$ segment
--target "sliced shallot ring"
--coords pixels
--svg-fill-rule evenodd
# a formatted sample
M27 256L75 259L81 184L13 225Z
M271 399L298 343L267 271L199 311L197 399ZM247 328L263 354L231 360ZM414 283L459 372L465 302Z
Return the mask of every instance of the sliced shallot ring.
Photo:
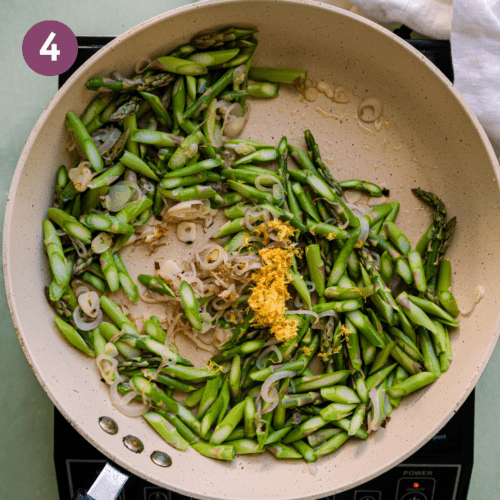
M360 231L358 239L358 241L364 243L367 239L369 235L370 226L366 218L364 217L357 217L360 222Z
M90 183L97 172L92 173L90 167L90 163L87 161L82 161L77 167L73 168L68 171L68 176L73 183L74 186L77 191L81 192L85 191Z
M222 151L221 155L223 160L224 160L225 168L232 168L232 163L236 158L235 154L233 152L226 149L227 150ZM221 140L222 142L222 137Z
M360 200L362 195L359 191L353 190L345 190L343 194L346 202L355 204L356 203Z
M238 117L236 116L243 116L243 109L241 105L236 102L230 103L226 101L218 101L217 104L221 103L220 107L223 112L223 124L221 130L221 134L224 135L224 130L228 122L232 116Z
M160 270L159 270L161 274L170 274L176 276L182 272L182 270L180 266L174 261L170 259L166 260L165 260L161 266Z
M109 385L112 381L112 377L116 375L116 369L118 365L118 360L108 355L98 355L96 358L96 364L99 371L102 377ZM109 368L104 368L102 365L103 360L110 364Z
M118 212L136 202L142 195L141 189L136 183L128 181L122 181L112 185L108 193L104 198L103 205L106 209L112 212ZM130 189L136 190L138 199L134 201L135 193L130 193Z
M379 427L376 423L380 416L380 407L378 397L378 392L377 388L372 388L369 392L369 397L373 405L374 412L373 417L369 423L368 429L371 431L377 431Z
M176 204L171 207L167 210L167 217L173 217L179 219L193 219L199 217L198 213L200 212L203 206L203 213L205 210L205 204L203 200L191 200ZM199 209L195 208L198 204Z
M350 222L348 218L344 223L338 226L340 230L341 229L345 229L349 226L349 222Z
M304 304L301 299L300 295L297 294L297 295L294 301L294 305L295 307L300 308L304 306Z
M249 104L246 104L244 111L239 103L234 103L224 110L224 122L221 129L222 140L231 139L237 137L241 132L245 126L250 116L251 109Z
M170 360L169 359L166 355L162 360L156 371L153 375L150 380L156 380L161 371L164 367L172 365L170 364Z
M88 291L90 292L83 293L78 296L78 302L81 309L86 316L93 319L96 319L100 308L99 297L97 293L93 291Z
M91 331L102 323L103 319L103 315L102 310L99 309L97 317L91 322L86 322L81 318L80 313L81 309L79 305L78 305L73 312L73 319L77 328L83 331Z
M142 394L137 391L133 391L125 396L121 397L118 392L118 386L122 379L117 377L116 379L110 387L110 398L113 405L119 412L126 416L133 418L141 416L149 410L150 405L133 402L133 398Z
M196 240L196 227L195 223L191 222L182 222L177 225L177 238L182 242L190 244Z
M102 232L97 234L92 241L91 246L93 252L97 254L101 254L110 248L113 242L111 237L107 232Z
M215 269L223 263L227 262L228 257L227 253L224 248L219 245L215 244L209 244L209 245L196 254L199 259L200 267L205 270L211 270ZM209 262L208 260L214 251L217 251L217 257L215 261ZM206 251L203 258L199 257L199 253Z
M282 355L278 348L274 345L271 345L261 353L256 360L255 364L258 369L260 370L264 368L261 363L267 354L274 352L277 354L278 358L278 363L281 363L282 359Z
M366 210L362 207L354 204L348 203L346 203L346 205L353 213L357 211L360 215L364 215L366 214Z
M231 106L231 103L229 101L223 100L218 100L215 106L215 110L217 110L219 109L223 111L224 114L225 112L225 110Z
M102 155L108 151L120 137L122 133L119 129L114 127L110 127L109 129L105 129L105 134L100 138L103 142L98 147L98 152ZM91 136L94 142L99 138Z
M74 290L75 296L77 297L81 294L89 292L90 290L87 285L79 284L78 285ZM75 283L72 284L75 285Z
M286 313L285 314L307 315L310 315L313 316L317 321L319 318L318 314L311 310L288 310L284 312Z
M278 200L282 200L283 199L285 194L283 186L282 187L281 183L277 183L273 185L272 190L273 195L274 199Z
M366 123L371 123L378 119L382 115L383 109L383 104L380 98L376 97L371 97L365 99L361 101L358 107L358 115L361 120ZM373 111L370 113L366 113L370 109Z
M118 341L121 337L127 333L129 333L124 329L123 329L113 334L109 340L110 343L114 343Z
M247 117L236 117L229 120L224 129L224 134L223 138L228 138L230 139L235 138L241 133L245 126L247 122Z
M261 414L269 413L275 409L279 403L279 394L276 388L271 388L269 392L268 393L273 395L270 406L264 410L262 410Z
M277 381L287 377L291 378L297 375L297 373L293 371L289 370L282 371L276 372L270 375L264 382L262 386L260 394L263 400L269 403L273 402L274 398L269 398L269 390L272 384Z
M323 312L318 314L318 316L320 319L326 317L332 317L338 320L339 318L338 313L334 311L325 311Z
M349 98L344 88L340 86L334 89L334 98L335 102L341 103L345 103L349 102Z
M212 300L212 306L215 310L222 311L226 309L232 305L232 302L226 301L224 301L223 305L219 305L217 302L220 300L224 300L219 297L217 297Z
M265 342L264 347L276 345L276 344L281 343L279 340L275 339L272 339ZM278 361L281 362L281 360Z
M263 215L264 215L264 223L268 223L270 219L270 215L267 209L265 209L258 211L254 212L250 209L245 210L245 225L248 230L253 231L257 228L252 224L249 217L253 217L257 218Z

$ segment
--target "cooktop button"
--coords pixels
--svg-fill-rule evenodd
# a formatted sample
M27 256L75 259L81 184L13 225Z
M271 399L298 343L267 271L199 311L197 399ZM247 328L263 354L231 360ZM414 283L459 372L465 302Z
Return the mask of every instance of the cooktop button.
M428 497L424 494L420 492L412 492L408 493L401 498L401 500L428 500Z
M381 500L381 493L380 491L370 490L364 490L362 491L356 491L355 494L355 499L353 500Z
M167 494L160 492L153 492L148 496L148 500L168 500Z

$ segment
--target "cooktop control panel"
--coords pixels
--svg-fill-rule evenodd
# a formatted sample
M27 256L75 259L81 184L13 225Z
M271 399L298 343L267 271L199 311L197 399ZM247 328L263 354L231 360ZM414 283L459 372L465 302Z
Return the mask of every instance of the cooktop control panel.
M466 500L472 468L474 411L474 393L472 393L448 424L425 445L406 461L367 483L350 490L327 497L321 500ZM55 415L55 443L54 454L60 499L72 498L77 489L89 490L108 459L85 440L56 410ZM190 500L189 498L154 485L132 475L117 500ZM322 466L319 460L318 469Z
M461 464L432 465L414 464L402 464L375 479L356 489L340 493L328 500L457 500L458 488L461 470Z
M461 470L461 464L432 465L410 464L402 464L373 480L357 488L332 496L327 497L321 500L458 500L457 494ZM70 498L78 488L88 489L104 467L106 460L82 459L66 459L66 467ZM148 483L137 477L131 476L117 500L192 500L190 498Z

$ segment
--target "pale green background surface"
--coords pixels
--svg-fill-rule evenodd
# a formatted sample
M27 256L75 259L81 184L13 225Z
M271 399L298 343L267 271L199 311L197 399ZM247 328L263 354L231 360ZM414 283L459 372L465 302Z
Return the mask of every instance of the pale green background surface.
M22 0L0 0L0 65L3 75L0 81L0 114L3 122L0 140L0 215L2 222L10 183L16 164L26 140L38 118L57 90L57 77L40 76L31 71L23 60L21 49L23 37L30 27L43 20L55 20L65 23L78 35L117 35L145 20L170 9L186 4L184 0L168 0L162 3L139 0L104 1L88 0L81 2L57 0L44 1ZM53 459L53 406L33 374L23 354L12 325L4 291L2 274L0 296L0 499L18 500L31 498L46 500L58 498ZM500 351L497 347L477 387L476 396L475 455L469 500L500 500L500 379Z

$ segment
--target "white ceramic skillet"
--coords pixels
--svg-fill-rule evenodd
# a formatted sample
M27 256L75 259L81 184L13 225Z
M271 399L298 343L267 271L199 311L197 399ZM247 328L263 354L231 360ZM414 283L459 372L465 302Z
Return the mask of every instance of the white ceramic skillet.
M14 324L28 361L51 400L81 434L108 457L144 479L192 497L218 499L313 499L351 488L390 469L417 450L452 417L478 381L497 341L500 291L499 266L496 251L500 244L500 198L497 161L481 126L452 84L426 59L387 30L347 12L308 0L250 1L196 3L156 17L124 33L81 67L55 96L34 127L19 160L10 191L4 227L4 263L6 287ZM454 359L450 370L427 389L405 399L386 427L362 442L352 440L334 454L319 461L317 476L311 476L303 462L279 461L266 455L238 458L231 464L210 460L191 450L185 453L168 448L143 420L125 418L110 405L107 387L100 383L93 361L75 350L55 331L52 312L42 291L48 281L47 264L42 248L41 224L50 202L57 166L69 161L64 116L69 109L81 113L94 95L85 89L87 79L117 70L130 75L137 60L167 53L201 30L231 25L250 26L260 29L256 65L309 69L309 77L345 88L349 103L334 103L323 96L313 103L301 102L298 92L285 90L277 100L256 102L244 136L275 144L284 133L291 141L303 146L302 129L312 129L328 164L338 179L363 178L389 187L393 198L401 201L400 224L414 244L430 222L430 212L410 194L413 186L433 191L443 198L451 215L458 216L458 228L448 255L453 264L453 291L463 307L467 307L478 284L487 292L471 316L461 318L459 330L452 333ZM361 126L356 118L357 107L362 98L377 96L384 102L383 127L377 132L372 124ZM174 458L172 467L164 469L154 465L149 456L153 450L166 450ZM146 451L135 455L123 446L122 438L129 433L143 439ZM111 416L119 423L119 435L106 435L97 424L99 416ZM180 349L201 364L208 355L183 342ZM151 272L151 264L134 260L132 273Z

